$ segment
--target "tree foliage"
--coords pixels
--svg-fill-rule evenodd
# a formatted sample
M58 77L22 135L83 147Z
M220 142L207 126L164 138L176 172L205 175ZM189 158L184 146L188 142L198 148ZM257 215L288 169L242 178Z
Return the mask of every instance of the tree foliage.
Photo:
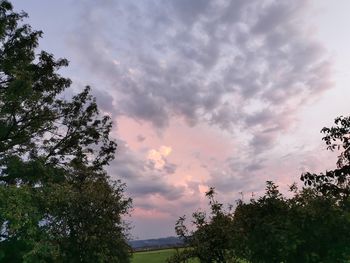
M335 126L331 127L325 127L320 131L326 135L323 138L327 146L327 149L332 151L341 150L341 151L338 157L336 169L317 174L307 172L301 176L301 180L305 182L305 185L312 186L325 195L330 195L345 199L349 198L350 194L350 117L345 117L341 116L335 119Z
M213 187L205 194L209 200L210 212L209 217L205 212L201 211L193 212L192 223L195 229L194 231L190 231L185 224L185 216L179 218L176 224L175 229L178 236L183 239L187 247L186 249L176 254L168 261L172 263L183 262L192 258L197 258L202 263L210 263L215 262L220 263L233 262L235 257L230 248L232 247L232 236L233 232L232 223L233 216L229 208L228 212L224 210L222 204L215 199L215 191Z
M208 220L204 212L197 212L193 214L194 231L189 231L185 225L185 216L179 219L175 228L179 236L185 239L188 247L183 253L179 252L171 258L168 262L185 262L190 258L198 258L200 262L210 263L221 262L288 263L306 262L307 263L346 262L350 261L350 182L349 170L350 164L350 117L340 117L335 120L335 126L330 128L324 127L321 132L325 134L323 139L326 143L328 149L332 151L340 150L336 168L321 174L305 173L301 176L301 180L306 184L300 191L294 183L290 188L292 196L288 198L279 191L277 186L272 181L267 181L265 194L257 199L252 199L246 203L239 200L234 212L224 212L221 205L213 197L213 188L207 194L210 200L211 216Z
M318 194L317 190L311 188L307 188L300 190L294 190L294 196L290 198L286 198L278 192L278 195L269 195L270 188L276 186L268 181L266 194L257 200L253 200L247 204L240 202L236 209L234 216L233 225L235 232L233 236L233 244L238 257L246 260L249 262L286 262L290 263L305 262L346 262L350 257L350 248L349 244L350 238L347 232L350 226L349 213L341 208L335 198L323 196Z
M122 215L126 214L130 205L130 199L124 198L124 185L109 178L104 169L114 157L116 144L109 136L112 126L110 118L99 114L95 99L91 96L89 86L69 100L64 99L64 91L72 85L70 80L59 75L57 70L69 64L66 59L57 59L45 51L37 52L38 40L42 36L42 31L36 31L22 21L27 14L14 12L10 3L5 0L0 0L0 198L0 261L9 262L129 262L129 248L126 241L127 227L123 222Z

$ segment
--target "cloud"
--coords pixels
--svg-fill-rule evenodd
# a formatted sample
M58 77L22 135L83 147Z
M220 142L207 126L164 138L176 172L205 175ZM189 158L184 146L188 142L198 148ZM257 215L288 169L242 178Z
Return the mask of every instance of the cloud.
M164 172L165 170L167 174L174 174L176 172L177 166L176 164L170 163L166 163L163 168L164 168Z
M155 208L159 213L169 214L179 210L169 204L175 200L178 206L185 207L184 199L189 202L188 208L198 207L198 195L208 186L213 186L226 196L240 192L258 192L263 189L265 180L274 179L287 182L293 173L299 173L298 154L290 158L290 165L276 156L281 153L274 148L279 145L283 136L292 130L298 122L298 114L304 105L311 104L332 86L332 64L325 50L304 18L310 1L306 0L285 1L271 0L200 0L196 1L176 0L146 0L137 2L125 1L81 2L83 9L77 24L69 39L70 47L88 73L104 82L110 89L96 92L97 100L104 110L113 114L114 120L120 117L132 119L138 123L151 123L155 130L164 132L176 122L185 123L191 127L197 127L199 137L201 129L221 130L223 140L235 141L234 148L226 160L215 159L215 152L203 152L197 162L203 159L202 170L208 172L201 177L189 179L193 174L182 171L179 159L172 163L168 159L171 148L159 148L150 134L146 133L147 139L142 135L136 136L137 142L142 142L143 150L131 150L124 141L120 142L116 159L109 168L109 174L122 179L128 186L129 193L143 210L150 211ZM182 176L183 185L174 186L176 176ZM155 198L167 200L162 203L150 202Z
M209 168L210 176L206 183L208 185L216 188L219 192L224 194L224 195L229 193L237 195L240 192L255 192L263 188L264 180L261 175L265 167L264 163L265 159L247 159L243 156L239 156L237 157L233 157L227 158L224 162L215 164L217 165L212 166L215 168ZM231 203L234 200L230 200Z
M164 166L158 167L148 165L149 160L145 157L137 153L132 151L124 141L118 140L117 156L108 168L109 175L113 178L120 178L127 184L129 193L134 197L141 197L146 198L153 195L157 195L169 200L175 200L181 198L184 193L185 188L178 186L174 186L167 181L165 175L170 173L174 173L176 169L176 165L170 164L166 161L164 161ZM171 150L169 147L163 146L156 152L159 153L162 158L170 154ZM156 161L161 161L157 159Z
M137 141L140 142L142 142L146 140L146 137L140 134L137 136Z
M280 133L286 131L294 122L283 122L284 117L292 121L300 107L316 98L331 86L330 74L331 65L322 46L313 36L302 18L309 1L240 1L150 1L136 3L107 1L103 4L85 3L80 25L75 29L80 32L71 37L72 46L77 48L77 53L91 71L104 77L112 85L118 113L140 120L150 121L157 128L166 128L173 117L181 117L190 125L204 122L232 132L236 129L248 129L252 136L251 147L256 147L256 154L272 146Z
M162 146L159 148L159 150L152 149L148 151L148 153L147 157L151 164L155 169L162 169L167 163L166 157L172 152L172 147ZM173 166L169 165L167 166L168 170Z
M113 114L117 114L117 110L114 105L114 101L113 97L109 92L101 90L102 89L92 89L92 93L94 97L95 97L100 109L105 112L108 113Z

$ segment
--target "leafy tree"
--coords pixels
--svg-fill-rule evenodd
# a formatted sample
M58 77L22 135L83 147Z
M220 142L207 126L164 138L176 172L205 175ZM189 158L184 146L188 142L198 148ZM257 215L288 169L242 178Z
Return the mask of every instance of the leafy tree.
M325 135L324 140L329 150L340 150L336 169L319 174L305 173L300 177L305 184L305 188L298 190L295 184L291 186L293 197L287 198L280 193L277 186L272 182L267 182L265 195L257 199L253 199L246 203L238 201L236 209L233 213L225 213L222 209L222 205L214 200L212 190L207 193L210 201L212 215L208 220L204 212L197 212L193 214L194 231L189 231L185 225L185 216L179 219L176 226L176 230L179 236L184 238L189 247L182 253L178 253L171 258L169 262L184 262L189 258L197 257L202 262L233 262L241 260L245 262L259 263L282 262L291 263L304 262L308 263L343 262L349 262L350 256L350 195L350 117L340 117L335 120L335 126L329 128L325 127L321 130Z
M43 52L37 53L38 41L43 32L32 30L29 25L22 23L27 14L14 12L10 3L5 0L0 0L0 199L0 260L7 262L129 262L130 250L126 241L126 227L121 218L128 210L131 200L124 197L124 185L109 178L104 169L114 157L116 143L108 137L113 124L108 116L100 116L95 100L90 94L89 86L70 100L63 99L63 93L71 84L70 80L59 75L57 71L69 63L64 59L54 59L53 55Z
M328 258L334 258L333 262L342 262L350 258L350 253L349 238L347 234L349 232L350 194L350 117L341 116L335 119L335 125L331 127L325 127L320 131L326 135L323 138L327 146L327 149L333 151L340 151L335 169L318 174L308 172L301 175L301 179L305 185L315 190L318 196L323 199L333 203L329 210L319 212L325 214L326 220L315 220L316 224L323 222L327 222L323 230L329 231L323 235L323 240L328 239L328 246L314 242L311 246L315 249L319 249L321 255L325 254L325 246L331 254ZM313 208L315 214L318 208L319 211L322 207Z
M222 204L215 199L215 192L213 187L206 194L209 200L210 210L210 215L208 218L205 212L199 211L193 213L193 218L192 223L194 224L195 230L190 232L185 224L185 217L180 217L176 224L175 230L178 236L184 240L187 247L186 249L176 254L171 259L170 257L169 262L184 262L191 258L197 258L202 263L219 263L234 262L235 259L231 249L232 231L232 215L230 210L228 211L223 210Z
M278 194L271 194L276 187L268 183L267 192L264 196L247 204L240 203L234 214L234 228L236 232L234 236L234 244L238 256L252 262L347 262L350 258L350 236L348 235L350 227L350 181L349 177L350 157L350 117L340 117L335 120L335 126L329 128L325 127L320 131L325 134L323 139L326 143L328 149L332 151L340 150L336 169L319 174L305 173L300 177L306 187L299 191L293 186L294 197L285 198Z
M61 252L60 258L64 262L128 262L130 251L128 244L125 241L125 231L127 227L122 221L120 215L126 213L129 206L129 199L123 199L123 186L116 182L111 186L110 182L104 178L99 178L94 181L90 180L86 180L79 185L79 191L76 186L69 183L61 184L57 187L53 188L46 188L52 193L43 195L44 198L50 197L48 209L51 212L44 218L48 222L46 230L50 235L53 241L58 244Z
M26 186L19 188L15 186L0 187L0 210L2 229L2 240L0 244L0 262L42 262L50 262L47 257L54 258L57 251L55 246L49 242L47 242L47 236L40 228L38 223L41 219L41 215L38 208L34 204L36 201L30 187Z
M339 204L338 200L332 196L328 196L320 195L316 189L310 188L306 188L301 191L297 192L295 196L289 200L290 213L289 220L289 232L293 233L294 238L293 247L289 254L286 262L347 262L350 257L350 245L349 247L350 236L348 235L350 227L349 212L345 211Z
M301 176L301 180L305 182L305 185L316 187L316 189L326 195L336 196L340 198L348 199L350 195L350 124L350 117L345 117L341 116L335 119L335 126L329 128L325 127L320 131L326 135L323 138L327 146L327 149L333 151L338 150L342 150L338 158L336 169L324 173L316 174L307 172Z
M285 258L288 254L290 248L293 244L292 234L288 228L288 218L289 214L288 203L286 199L279 191L277 186L272 182L268 180L266 187L266 194L257 200L252 199L248 204L239 200L234 214L233 223L234 233L232 237L237 256L250 262L285 262Z
M306 188L299 191L293 184L292 189L295 195L290 198L283 197L277 190L277 188L272 182L268 182L266 194L257 200L253 200L247 204L240 202L235 210L233 222L234 233L233 238L233 246L235 249L237 257L254 263L281 262L291 263L304 262L310 263L323 262L346 262L350 257L350 251L348 230L350 226L349 213L345 211L340 207L335 198L327 196L320 195L316 189Z

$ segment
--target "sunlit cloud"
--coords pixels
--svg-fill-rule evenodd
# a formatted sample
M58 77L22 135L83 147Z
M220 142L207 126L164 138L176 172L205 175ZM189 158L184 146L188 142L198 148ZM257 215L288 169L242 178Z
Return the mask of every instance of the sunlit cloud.
M148 161L149 159L156 169L162 169L166 164L166 158L172 151L172 147L162 146L157 150L153 149L149 150L148 154L147 155Z

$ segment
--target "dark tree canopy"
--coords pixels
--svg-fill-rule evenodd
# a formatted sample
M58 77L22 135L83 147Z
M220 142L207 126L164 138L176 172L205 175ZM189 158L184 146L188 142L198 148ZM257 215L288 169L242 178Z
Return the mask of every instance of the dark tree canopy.
M71 81L57 73L60 68L69 65L66 59L56 59L45 51L38 52L38 39L42 36L42 31L36 31L22 21L27 14L14 12L10 3L5 0L0 0L0 227L0 262L129 262L130 250L126 242L127 226L123 223L122 216L127 213L130 206L130 199L124 198L124 185L109 178L104 169L114 157L116 144L109 136L112 126L110 118L99 114L95 99L91 96L89 86L69 100L64 99L64 91L71 86Z
M185 224L185 216L179 218L176 224L175 229L178 236L183 239L188 248L174 255L169 261L171 263L187 262L186 260L197 258L202 263L225 263L230 262L235 259L235 255L231 249L232 247L232 240L233 230L232 226L233 220L233 215L230 210L226 211L223 208L222 204L215 199L215 192L214 188L210 188L206 195L209 200L210 212L209 216L204 212L200 211L194 212L192 216L192 222L195 227L195 231L190 231Z

